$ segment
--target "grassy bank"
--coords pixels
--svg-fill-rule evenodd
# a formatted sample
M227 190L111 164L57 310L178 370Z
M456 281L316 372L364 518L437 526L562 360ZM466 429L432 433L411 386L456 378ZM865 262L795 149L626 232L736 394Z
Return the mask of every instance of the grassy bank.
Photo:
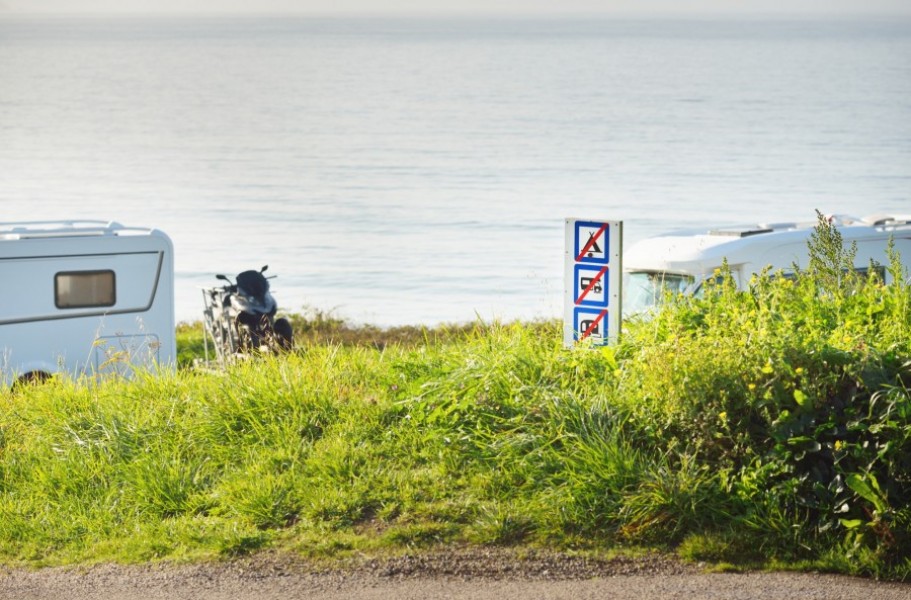
M812 271L790 280L767 273L743 293L722 277L701 299L677 299L650 319L631 324L619 347L565 351L558 323L497 324L414 331L398 338L370 328L343 338L344 323L298 319L299 349L289 356L248 361L216 374L182 369L178 374L96 384L59 382L0 394L0 561L37 564L79 561L173 559L236 555L276 546L316 556L430 546L441 543L520 544L595 550L630 546L672 549L686 558L724 563L789 565L910 580L911 565L911 291L841 271L846 257L823 239ZM181 348L191 349L198 334L191 326L181 332ZM904 276L897 260L891 261L894 275Z

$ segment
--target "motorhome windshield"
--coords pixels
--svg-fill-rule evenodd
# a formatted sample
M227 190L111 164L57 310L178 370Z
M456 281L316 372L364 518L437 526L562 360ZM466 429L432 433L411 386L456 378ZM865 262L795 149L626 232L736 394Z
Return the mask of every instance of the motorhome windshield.
M692 275L655 271L634 271L628 273L625 287L624 312L635 313L644 312L649 310L660 303L666 293L673 294L683 293L696 281Z

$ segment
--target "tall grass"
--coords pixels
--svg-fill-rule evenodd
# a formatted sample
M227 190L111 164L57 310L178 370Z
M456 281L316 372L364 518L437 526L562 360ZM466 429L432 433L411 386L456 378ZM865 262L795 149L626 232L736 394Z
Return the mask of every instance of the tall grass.
M131 380L60 382L0 392L0 557L7 562L36 564L106 560L185 559L243 554L271 546L315 555L420 547L441 543L536 544L577 548L636 546L675 548L686 558L746 564L796 565L899 579L911 579L911 298L898 257L891 257L892 284L842 271L845 249L822 224L815 253L822 265L791 280L766 272L745 292L724 278L701 298L675 298L653 318L630 324L619 347L564 351L558 323L494 324L436 330L376 343L379 329L360 339L346 326L346 339L302 341L293 354L240 362L219 373L183 369L172 375L139 374ZM181 345L187 349L197 330L184 328Z

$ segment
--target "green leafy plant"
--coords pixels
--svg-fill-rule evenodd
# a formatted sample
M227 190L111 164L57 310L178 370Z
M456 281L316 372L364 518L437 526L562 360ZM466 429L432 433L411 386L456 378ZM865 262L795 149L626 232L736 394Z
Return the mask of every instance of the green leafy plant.
M741 291L723 266L700 297L671 297L652 318L628 324L619 346L566 351L556 322L488 323L392 332L344 325L324 313L299 317L297 349L285 356L237 362L221 373L183 368L174 376L134 373L133 379L71 382L64 378L0 394L0 561L42 564L105 560L131 561L232 556L274 547L318 557L450 543L543 545L600 550L634 545L673 551L695 560L719 560L732 565L788 564L903 580L911 578L911 293L900 257L890 248L886 276L851 274L852 249L843 247L837 229L821 217L808 269L788 276L766 270ZM184 366L199 356L198 327L187 326L178 339Z

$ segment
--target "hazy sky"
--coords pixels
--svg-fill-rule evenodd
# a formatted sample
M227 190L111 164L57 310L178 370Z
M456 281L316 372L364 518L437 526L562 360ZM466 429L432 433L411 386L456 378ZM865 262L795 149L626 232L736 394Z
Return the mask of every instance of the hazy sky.
M580 14L607 13L644 15L705 14L753 14L762 13L777 14L844 15L867 13L911 15L911 0L411 0L0 0L0 11L7 13L285 13L318 14L517 14Z

